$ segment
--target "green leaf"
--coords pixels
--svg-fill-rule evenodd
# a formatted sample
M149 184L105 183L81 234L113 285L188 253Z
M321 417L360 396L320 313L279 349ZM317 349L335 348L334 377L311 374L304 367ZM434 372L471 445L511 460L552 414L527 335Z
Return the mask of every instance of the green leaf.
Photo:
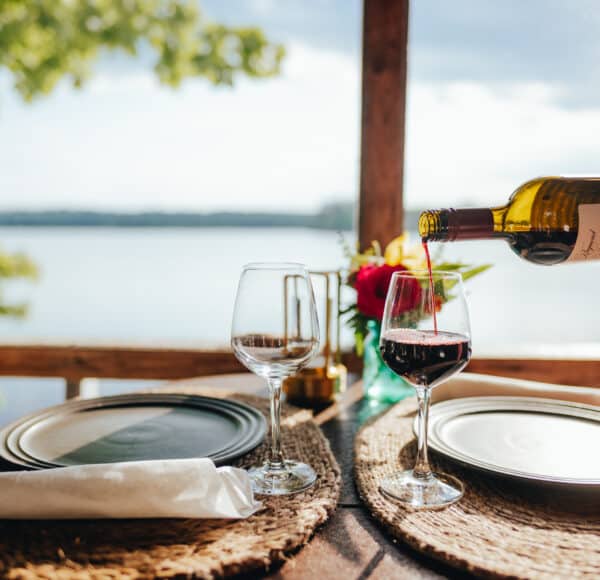
M442 262L440 263L435 263L433 267L435 270L450 271L459 271L464 268L469 266L465 264L459 263Z
M141 46L153 52L155 73L163 83L176 87L187 77L200 76L215 84L232 85L239 74L254 78L270 77L279 74L285 51L282 45L271 42L258 27L236 27L209 22L202 18L196 1L180 0L0 0L0 68L5 67L14 78L14 86L26 101L51 92L63 78L68 78L76 88L82 86L90 75L91 65L106 49L136 55Z
M457 272L461 274L464 282L468 280L492 267L492 264L485 264L476 266L472 266L468 264L460 263L453 263L443 262L435 265L435 269L438 270ZM447 281L445 284L445 290L448 291L454 287L455 283L454 281ZM443 294L436 286L436 293Z
M0 280L7 279L23 279L36 280L38 277L38 271L36 266L28 257L21 253L9 254L0 251ZM0 316L7 316L19 318L26 316L27 312L27 304L5 304L0 295Z
M364 345L365 335L361 334L363 333L356 333L354 334L355 340L355 350L357 355L359 356L363 356L364 352Z
M468 280L479 274L485 272L493 266L490 264L483 264L485 265L476 266L471 268L467 270L462 271L462 276L464 281Z

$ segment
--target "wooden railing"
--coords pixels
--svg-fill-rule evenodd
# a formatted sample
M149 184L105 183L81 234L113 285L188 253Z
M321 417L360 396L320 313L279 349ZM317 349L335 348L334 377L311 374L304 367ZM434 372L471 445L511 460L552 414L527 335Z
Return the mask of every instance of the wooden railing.
M79 395L81 379L88 378L136 379L160 379L173 380L213 374L222 374L240 372L245 370L229 350L204 350L176 348L96 346L46 345L0 345L0 376L57 377L63 377L66 382L66 397L71 398Z
M469 372L511 377L567 385L600 387L600 360L553 359L543 358L536 359L530 358L526 359L502 358L473 358L466 369Z
M66 380L66 397L71 398L80 395L80 381L85 378L140 379L155 379L172 380L203 376L241 372L245 370L230 351L223 349L203 350L178 348L50 345L0 345L0 376L41 377L60 377ZM600 360L579 360L492 358L474 358L467 367L467 371L564 384L600 387ZM351 352L343 356L343 361L351 372L361 372L361 359Z

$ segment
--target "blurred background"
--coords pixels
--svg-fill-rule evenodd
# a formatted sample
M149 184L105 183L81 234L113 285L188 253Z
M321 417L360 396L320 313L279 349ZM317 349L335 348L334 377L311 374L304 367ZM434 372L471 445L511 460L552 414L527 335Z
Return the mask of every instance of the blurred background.
M347 267L341 240L355 244L355 212L359 184L362 2L358 0L208 0L196 1L140 0L45 0L34 3L15 0L0 4L0 228L2 291L1 341L7 343L140 344L210 346L227 345L236 285L242 263L261 260L296 260L318 270ZM501 205L518 185L535 176L553 174L600 174L597 143L600 132L600 43L598 2L458 0L419 0L411 3L405 181L406 230L415 238L418 212L425 208ZM445 245L444 258L472 263L493 263L494 268L469 283L475 354L594 356L600 342L600 308L595 308L600 262L545 268L520 261L501 241ZM5 401L0 411L0 422L63 399L62 380L0 379ZM102 395L132 389L132 382L102 381Z

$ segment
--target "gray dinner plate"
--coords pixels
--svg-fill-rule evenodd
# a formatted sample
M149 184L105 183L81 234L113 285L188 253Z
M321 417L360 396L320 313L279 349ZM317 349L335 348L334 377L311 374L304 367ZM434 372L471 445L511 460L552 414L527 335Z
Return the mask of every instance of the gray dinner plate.
M152 438L160 436L160 431L169 428L169 423L178 418L171 416L170 405L199 407L201 411L227 415L230 422L237 422L238 438L233 438L217 452L211 454L209 449L203 449L217 463L228 461L238 447L244 448L257 437L256 422L260 420L253 409L223 400L172 394L155 394L148 396L138 395L82 401L71 403L71 408L61 410L68 415L64 417L54 409L23 422L12 430L7 439L7 445L12 453L25 461L44 467L53 467L81 462L78 457L61 457L69 450L72 430L83 431L78 422L84 421L92 437L97 437L105 430L115 432L121 423L128 429L124 432L116 434L113 438L125 445L132 437L136 437L136 454L142 459L145 444L147 453L154 454ZM48 455L45 436L49 428L54 432L53 440L57 448L50 454L63 460L57 461L42 456L35 450L40 448ZM116 442L102 439L101 445L111 458L114 454L106 444ZM135 429L128 424L133 420L131 410L138 416ZM109 423L105 423L105 413L110 410L111 419ZM154 419L164 414L170 415L156 423ZM75 409L79 410L86 415L72 415ZM144 419L150 419L153 424L147 425ZM163 445L164 452L168 452L168 445ZM175 409L175 415L181 414L179 409ZM185 427L179 419L180 427ZM96 410L95 416L90 414Z
M193 457L209 457L217 464L225 464L253 449L263 440L266 430L266 423L261 413L252 407L228 400L189 395L156 393L127 395L72 401L35 413L8 426L0 432L0 456L13 463L35 469L81 464Z
M495 397L491 396L456 399L435 404L431 408L429 422L429 446L445 456L462 464L497 475L535 482L581 487L600 487L600 407L548 399L517 397Z
M29 418L14 427L8 434L9 459L28 466L41 468L83 463L168 457L209 456L217 463L225 463L259 443L264 436L265 426L261 415L247 406L211 398L156 394L126 396L71 402ZM221 429L216 432L211 424L217 415ZM25 439L28 455L21 452L21 434ZM234 407L240 416L223 411ZM228 444L224 438L236 431L237 437L230 437ZM74 446L73 428L80 445ZM167 432L172 432L176 427L175 436L165 436ZM90 447L87 440L91 438L96 439ZM214 446L216 436L218 438L219 450ZM160 445L153 443L157 437L161 439ZM191 416L188 407L196 407ZM135 447L125 450L134 441Z

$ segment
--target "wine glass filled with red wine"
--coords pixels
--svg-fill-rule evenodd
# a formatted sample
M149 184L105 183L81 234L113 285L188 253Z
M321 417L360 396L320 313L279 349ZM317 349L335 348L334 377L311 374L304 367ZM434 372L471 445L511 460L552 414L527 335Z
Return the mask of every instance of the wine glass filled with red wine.
M317 353L319 342L319 329L313 291L308 271L304 265L291 263L255 263L244 266L239 282L232 323L231 344L236 357L250 370L267 381L270 393L271 435L269 456L265 463L249 470L253 488L256 493L271 495L284 495L299 492L313 485L317 476L311 466L301 462L285 458L281 449L280 426L280 398L283 380L294 374Z
M463 487L460 481L450 475L432 472L428 463L427 441L428 416L431 390L464 368L471 355L470 325L462 278L458 272L433 271L395 272L389 286L381 329L380 350L383 359L394 372L401 376L415 388L418 401L418 437L416 461L413 469L396 473L380 482L380 491L385 495L416 508L431 508L447 506L463 496Z

